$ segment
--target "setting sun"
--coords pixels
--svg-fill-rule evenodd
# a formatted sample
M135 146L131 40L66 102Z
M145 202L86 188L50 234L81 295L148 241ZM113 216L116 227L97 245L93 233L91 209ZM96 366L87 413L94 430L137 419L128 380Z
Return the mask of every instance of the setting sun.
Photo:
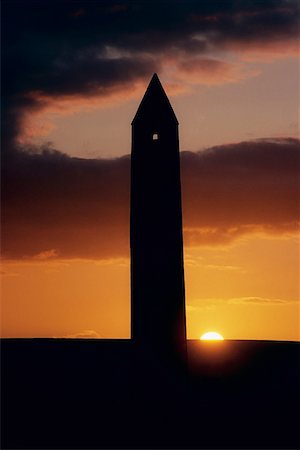
M216 332L211 331L204 334L200 337L200 340L224 340L223 336L220 334Z

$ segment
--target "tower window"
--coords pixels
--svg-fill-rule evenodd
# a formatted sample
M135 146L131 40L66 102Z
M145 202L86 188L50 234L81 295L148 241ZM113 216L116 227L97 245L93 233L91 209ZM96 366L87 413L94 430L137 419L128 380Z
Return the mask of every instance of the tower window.
M154 133L152 137L153 140L158 140L159 138L159 137L158 133Z

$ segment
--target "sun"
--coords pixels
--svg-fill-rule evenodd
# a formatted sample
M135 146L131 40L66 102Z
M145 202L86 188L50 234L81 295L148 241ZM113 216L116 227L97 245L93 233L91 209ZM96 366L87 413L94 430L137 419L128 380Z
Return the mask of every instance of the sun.
M220 334L216 332L212 331L208 332L207 332L200 337L200 340L207 340L220 341L224 340L223 336Z

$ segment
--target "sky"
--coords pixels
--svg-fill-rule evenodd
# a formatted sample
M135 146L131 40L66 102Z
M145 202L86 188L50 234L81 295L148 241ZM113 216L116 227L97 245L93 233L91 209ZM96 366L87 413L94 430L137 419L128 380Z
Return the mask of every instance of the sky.
M129 225L131 122L153 73L157 72L179 120L183 214L187 325L188 338L197 338L207 331L217 331L228 339L299 340L299 164L300 158L299 125L299 3L293 0L235 1L59 1L45 2L5 0L2 7L2 273L2 337L77 337L130 338Z

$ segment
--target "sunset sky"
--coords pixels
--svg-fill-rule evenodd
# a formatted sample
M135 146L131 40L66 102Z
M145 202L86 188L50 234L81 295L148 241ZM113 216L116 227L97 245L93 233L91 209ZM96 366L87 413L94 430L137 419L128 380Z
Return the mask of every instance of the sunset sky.
M2 51L2 171L3 175L2 206L2 337L83 337L130 338L129 221L131 122L153 73L157 72L179 120L181 159L187 321L188 338L197 338L207 331L216 331L229 339L299 340L299 57L299 4L298 0L182 1L2 1L3 46Z

